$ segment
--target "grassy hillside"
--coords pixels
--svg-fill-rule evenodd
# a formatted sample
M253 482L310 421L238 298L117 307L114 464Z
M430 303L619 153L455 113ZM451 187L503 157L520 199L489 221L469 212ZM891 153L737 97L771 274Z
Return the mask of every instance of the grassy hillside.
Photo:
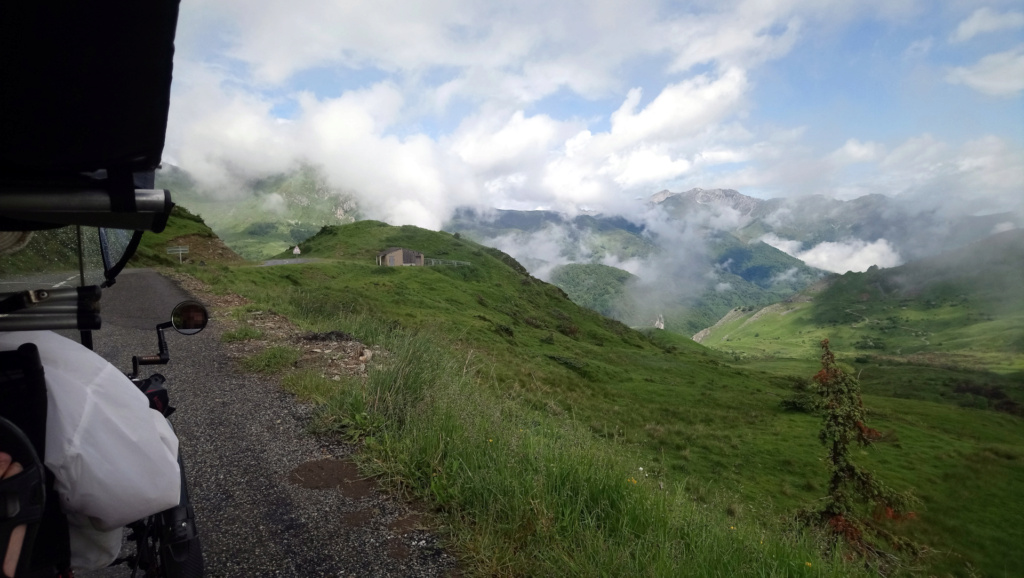
M638 279L627 271L600 264L569 264L556 267L551 274L551 283L563 289L574 303L612 318L627 319L633 316L633 312L627 309L630 305L626 297L629 283Z
M167 248L174 246L188 246L188 253L182 255L181 263L240 263L244 260L222 243L215 233L206 224L202 218L180 205L175 205L165 229L160 234L149 232L145 233L135 254L129 263L134 267L179 266L179 255L167 253Z
M491 574L623 575L856 573L856 568L818 559L806 567L809 544L784 532L779 517L822 497L826 482L816 416L785 411L780 404L814 373L815 333L789 345L800 354L765 364L744 363L741 353L719 353L665 331L638 332L572 303L560 289L534 279L506 254L448 234L364 221L326 229L300 245L304 255L324 259L320 263L274 267L196 267L189 270L218 290L236 292L253 300L252 309L271 308L310 330L343 330L392 353L365 382L332 382L300 368L285 380L324 405L329 424L371 434L369 449L379 469L401 480L405 489L445 511L460 551ZM895 432L899 443L878 445L858 457L897 490L914 488L923 501L917 520L902 529L936 552L923 562L930 572L964 574L968 564L992 576L1024 567L1024 531L1014 519L1024 488L1024 429L1021 418L999 411L980 411L943 400L947 379L978 374L905 371L902 366L877 361L878 380L865 373L865 403L874 428ZM464 267L376 267L375 253L390 245L416 249L431 257L472 262ZM911 400L900 394L908 388L922 393ZM888 377L901 385L884 389Z
M985 370L1021 375L1024 369L1024 267L1024 230L1005 232L960 250L942 256L884 270L874 268L866 272L836 276L800 298L736 316L711 330L701 343L751 356L808 358L807 345L828 334L838 350L865 359L896 359L943 367Z

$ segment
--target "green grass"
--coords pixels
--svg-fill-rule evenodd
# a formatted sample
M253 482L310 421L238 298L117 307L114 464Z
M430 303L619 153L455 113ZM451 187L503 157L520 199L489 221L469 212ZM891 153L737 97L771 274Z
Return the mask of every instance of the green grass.
M505 254L450 235L368 221L329 229L302 244L303 253L326 260L322 263L281 267L195 267L187 269L220 291L234 291L254 301L250 308L273 309L309 331L343 330L392 354L371 364L368 382L329 382L308 371L285 375L286 386L323 407L315 425L322 430L369 436L370 459L390 480L436 505L451 527L461 552L487 573L617 575L629 572L649 575L765 573L771 575L809 571L841 574L855 570L805 558L811 546L786 534L778 520L823 496L826 478L816 416L783 411L779 402L793 393L793 384L814 374L817 331L790 342L792 360L750 349L723 354L662 330L641 333L570 303L559 289L530 278ZM1024 420L1001 412L961 407L949 379L985 380L990 374L933 367L927 373L879 357L862 362L844 358L862 373L872 428L895 431L900 443L875 446L859 457L895 490L914 489L924 502L919 517L904 530L939 552L923 561L929 573L966 575L967 563L992 576L1024 565L1024 531L1013 518L1024 492ZM471 267L386 268L373 265L377 251L400 245L435 257L473 262ZM631 487L649 492L643 498L621 493Z
M130 262L132 266L141 267L164 266L173 266L178 264L178 256L166 254L166 247L176 238L191 235L214 239L216 236L200 217L192 213L180 205L176 205L173 209L165 229L160 234L149 232L144 234L137 250Z
M293 348L278 346L274 346L254 355L244 359L241 363L244 368L250 371L265 373L278 373L287 368L294 366L300 357L300 353Z
M648 477L625 447L598 440L579 424L532 410L491 383L473 377L488 373L471 351L463 357L439 336L424 332L396 332L387 325L367 326L364 318L359 331L390 354L381 365L371 365L368 379L333 382L306 370L285 377L285 387L320 406L316 424L320 431L355 431L367 437L362 462L394 488L434 505L453 532L452 541L467 563L468 573L483 575L559 576L798 575L848 575L854 570L839 563L821 561L809 539L786 532L782 523L764 525L753 511L728 516L711 491L702 488L703 502L694 502L685 486L657 474Z

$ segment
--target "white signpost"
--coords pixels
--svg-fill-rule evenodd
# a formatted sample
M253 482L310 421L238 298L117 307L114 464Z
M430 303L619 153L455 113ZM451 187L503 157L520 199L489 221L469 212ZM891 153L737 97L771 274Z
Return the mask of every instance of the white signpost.
M167 254L178 254L179 258L179 264L182 264L182 255L189 252L188 246L171 246L166 249Z

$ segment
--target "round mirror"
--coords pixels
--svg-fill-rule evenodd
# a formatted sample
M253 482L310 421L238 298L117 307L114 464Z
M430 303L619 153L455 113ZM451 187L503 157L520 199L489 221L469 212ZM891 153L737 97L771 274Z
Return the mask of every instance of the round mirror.
M184 301L175 306L172 312L171 319L172 326L180 333L186 335L192 335L197 333L204 329L207 324L209 317L208 313L204 305L196 301L188 300L190 301Z

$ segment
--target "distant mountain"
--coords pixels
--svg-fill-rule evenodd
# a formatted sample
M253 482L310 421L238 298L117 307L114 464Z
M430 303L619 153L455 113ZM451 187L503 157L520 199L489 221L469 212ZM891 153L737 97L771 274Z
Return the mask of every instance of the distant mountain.
M761 239L770 234L782 240L797 242L800 250L808 250L823 242L842 242L854 239L871 243L883 239L890 243L904 260L918 259L966 245L1007 228L1024 228L1024 216L1012 212L978 216L961 214L946 214L934 208L923 208L885 195L873 194L846 201L818 195L789 198L757 199L730 189L716 189L706 190L697 188L681 193L662 191L648 199L649 205L660 208L678 220L717 217L716 224L727 228L743 241Z
M743 215L750 215L763 205L765 201L744 195L732 189L706 189L696 188L686 192L676 193L664 190L651 196L647 203L654 205L659 205L676 216L680 216L701 206L709 206L719 208L728 207Z
M559 262L587 262L609 258L621 261L650 256L656 249L656 245L644 233L645 227L618 216L586 215L571 217L552 211L532 211L498 210L486 212L464 208L457 211L443 227L445 231L458 232L478 240L485 239L502 244L521 247L543 240L546 251L532 254L521 253L515 256L535 273Z
M836 275L797 296L764 308L730 313L699 336L701 343L717 348L764 356L798 356L807 352L807 344L828 336L837 351L861 355L912 356L920 363L1014 372L1024 378L1024 230L1012 230L987 237L966 247L890 269L872 268L865 272Z
M188 173L180 168L166 164L157 174L157 186L171 190L174 201L203 216L206 222L232 249L248 259L262 259L270 257L312 236L324 226L348 223L358 219L358 208L352 196L330 186L325 176L315 166L303 165L290 172L242 182L239 190L217 191L204 188Z
M570 217L551 211L520 211L502 210L485 213L466 209L459 211L443 228L508 252L534 274L562 288L577 303L634 326L649 326L661 314L668 330L690 335L713 322L733 307L766 305L785 297L819 279L824 273L760 241L746 242L729 232L706 224L695 227L683 226L685 238L676 238L672 231L659 233L624 218L595 215ZM661 201L675 207L706 205L722 200L754 207L744 199L755 200L732 191L695 191L690 193L665 195Z

